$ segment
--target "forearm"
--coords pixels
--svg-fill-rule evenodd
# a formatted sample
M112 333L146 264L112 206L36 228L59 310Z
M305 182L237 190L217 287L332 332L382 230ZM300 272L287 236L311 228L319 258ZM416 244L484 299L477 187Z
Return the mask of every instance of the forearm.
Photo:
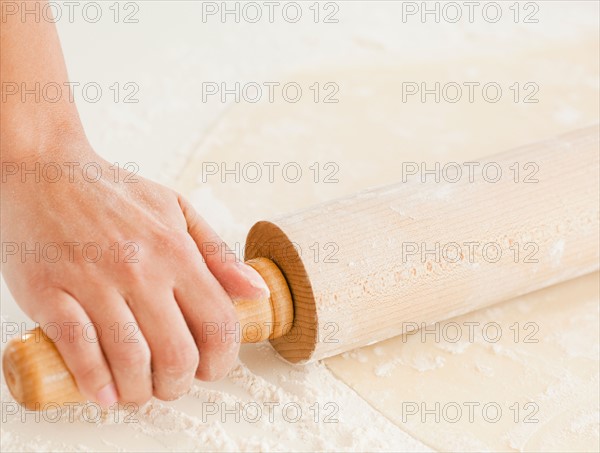
M55 25L45 20L36 22L30 14L23 21L20 10L10 15L11 8L23 8L14 3L0 0L4 15L0 33L0 87L1 91L0 118L0 152L3 161L29 159L54 150L65 140L74 137L83 137L83 132L76 107L68 95L55 96L53 86L59 86L63 92L67 89L68 77L60 44ZM50 87L52 97L44 95L44 87ZM32 2L27 2L28 9L32 7ZM41 8L45 1L39 1Z

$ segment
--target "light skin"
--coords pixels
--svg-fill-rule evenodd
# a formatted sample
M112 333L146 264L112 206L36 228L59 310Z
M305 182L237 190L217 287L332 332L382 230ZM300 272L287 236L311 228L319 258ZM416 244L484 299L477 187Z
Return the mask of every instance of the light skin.
M14 298L27 315L43 327L51 325L62 330L56 345L84 396L107 407L117 402L145 403L153 396L169 401L186 393L195 377L204 380L221 379L233 365L239 349L238 336L230 333L238 327L232 300L267 298L268 289L256 271L235 259L233 253L214 253L216 247L223 248L223 241L182 196L168 188L121 169L119 173L95 151L86 138L75 104L65 95L57 103L9 94L7 86L31 89L37 84L69 82L55 25L46 21L23 20L15 13L0 25L0 84L3 92L0 107L0 156L2 161L1 208L2 244L17 244L18 252L3 255L2 274ZM23 169L34 170L55 162L64 170L59 180L23 173ZM40 250L47 244L59 244L63 256L54 263L55 252L36 260L35 253L22 255L23 246L32 251L37 245ZM86 177L81 170L88 162L102 169L100 179ZM91 243L96 245L83 254L82 246ZM101 249L101 258L92 263Z

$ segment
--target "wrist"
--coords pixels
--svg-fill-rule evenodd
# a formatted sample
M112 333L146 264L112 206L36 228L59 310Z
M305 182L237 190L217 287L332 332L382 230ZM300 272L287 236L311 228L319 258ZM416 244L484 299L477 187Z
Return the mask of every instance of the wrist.
M16 108L4 108L0 131L0 156L3 161L21 162L43 160L63 154L68 150L80 148L88 143L76 110L55 105L49 108L42 104L24 104Z

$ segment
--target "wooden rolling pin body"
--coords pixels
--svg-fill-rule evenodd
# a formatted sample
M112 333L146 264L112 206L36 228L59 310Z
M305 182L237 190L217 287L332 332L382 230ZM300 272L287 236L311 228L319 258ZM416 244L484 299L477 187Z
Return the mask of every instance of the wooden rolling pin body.
M270 301L247 301L236 305L242 326L274 324L274 330L260 336L250 329L254 341L269 338L278 352L288 361L297 362L320 359L380 340L560 282L599 269L599 243L599 128L593 127L493 156L470 167L476 170L454 182L432 182L426 185L416 176L409 182L378 188L324 204L273 222L259 222L250 230L246 244L246 258L259 271L271 289ZM78 393L72 378L53 345L46 341L16 341L7 347L3 362L8 385L15 398L29 407L42 402L76 401Z
M492 156L473 168L473 180L465 171L458 182L435 182L432 174L425 185L417 174L404 183L378 188L317 206L274 222L259 222L249 232L246 243L246 259L264 256L274 261L283 273L290 287L294 304L294 325L289 333L271 341L278 352L289 361L298 362L324 358L468 312L594 271L599 268L599 128L595 126ZM445 180L455 179L456 173L449 172ZM499 167L503 171L498 181L496 172ZM502 256L495 262L498 249Z

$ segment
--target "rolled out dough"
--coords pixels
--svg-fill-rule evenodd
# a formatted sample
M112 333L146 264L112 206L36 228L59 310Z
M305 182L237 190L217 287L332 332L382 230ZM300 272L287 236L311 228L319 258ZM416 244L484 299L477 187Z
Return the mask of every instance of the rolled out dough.
M181 180L181 189L190 195L200 211L206 206L207 220L241 251L240 240L255 221L272 217L371 186L399 181L401 161L440 163L468 161L595 122L598 114L598 40L583 38L575 44L545 48L531 46L504 59L492 58L444 61L437 64L335 69L317 73L294 74L281 78L305 85L330 82L339 84L338 103L316 103L307 95L297 103L238 104L231 108L200 145L197 154L190 160ZM387 418L435 450L598 450L598 273L452 320L461 327L461 341L446 341L449 329L438 342L430 335L422 342L418 334L389 340L326 360L325 364ZM466 81L496 81L503 87L533 81L539 86L538 103L516 103L506 93L499 102L402 102L402 81ZM275 171L273 182L264 175L259 181L222 182L216 177L207 177L204 185L199 179L206 162L225 164L227 168L250 163L278 162L281 166L292 161L305 171L299 182L291 183ZM317 162L322 166L331 161L338 170L335 183L315 182L310 166ZM484 339L484 333L494 338L494 329L500 329L502 337L496 342ZM434 412L421 420L421 412L410 416L415 407ZM462 408L463 415L456 420L455 406ZM473 326L474 338L469 341L469 325ZM469 421L469 404L473 409L473 422ZM496 406L503 411L496 422ZM440 329L453 327L442 323Z

